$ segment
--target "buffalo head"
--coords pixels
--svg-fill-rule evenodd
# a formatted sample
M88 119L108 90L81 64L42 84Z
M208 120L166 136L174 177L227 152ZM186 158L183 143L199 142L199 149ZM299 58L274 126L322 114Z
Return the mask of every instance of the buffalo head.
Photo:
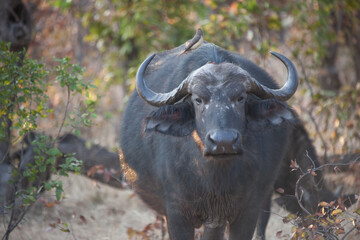
M270 52L284 63L288 70L287 83L281 89L271 89L263 85L255 79L245 70L238 65L227 62L217 64L213 63L208 63L190 73L177 88L167 93L156 93L147 87L144 79L145 71L155 54L147 58L141 65L138 71L136 81L136 88L140 96L149 104L160 108L148 116L145 120L145 131L154 130L166 134L176 136L184 136L192 134L205 156L226 156L243 154L243 137L249 129L262 131L269 125L278 125L285 120L293 119L294 115L287 105L283 103L295 93L298 83L296 69L290 60L278 53Z

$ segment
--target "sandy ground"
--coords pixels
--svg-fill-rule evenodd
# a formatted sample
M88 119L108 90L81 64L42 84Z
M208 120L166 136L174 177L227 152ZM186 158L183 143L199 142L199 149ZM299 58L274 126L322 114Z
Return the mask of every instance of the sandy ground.
M161 222L153 211L146 206L131 190L121 190L100 184L96 184L91 180L82 176L70 175L70 178L62 178L66 192L65 199L58 204L51 207L45 207L44 202L52 202L54 199L54 194L50 192L45 193L42 197L33 207L19 227L13 232L10 239L15 240L61 240L65 239L74 240L95 240L162 239ZM284 227L289 231L290 225L285 227L279 216L273 215L268 230L268 239L273 239L277 231L282 230L285 232ZM273 211L282 216L288 215L283 209L276 209ZM150 238L141 237L143 229ZM0 231L0 236L4 234L4 229L2 225ZM70 232L63 232L61 228L70 230ZM169 239L166 234L165 239Z
M52 203L55 198L53 192L46 192L33 207L19 227L11 235L11 240L119 240L162 239L161 221L152 210L147 207L131 190L120 190L101 184L96 183L92 180L82 176L78 176L71 174L69 178L62 178L66 195L65 199L51 207L46 207L44 202ZM289 239L291 234L292 225L290 223L284 224L281 219L289 214L274 203L272 209L273 213L270 220L267 231L267 240L280 239L276 237L277 232L282 231L281 235L283 239ZM0 230L0 237L5 232L2 224ZM355 239L359 239L359 236L355 237L348 237L347 240ZM348 223L346 227L350 228L352 224ZM165 240L169 237L165 235Z
M156 221L156 217L152 210L147 207L129 190L120 190L104 185L96 184L91 180L83 176L70 175L70 178L62 178L66 195L64 200L50 208L44 205L44 201L52 202L54 199L54 193L48 192L35 204L18 229L12 233L11 239L16 240L30 240L34 239L43 240L52 239L56 240L65 239L76 239L80 240L91 239L103 240L118 239L129 239L127 232L130 227L136 230L143 230L147 224L152 223ZM70 233L62 231L60 228L69 229ZM3 230L4 229L0 229L0 236Z

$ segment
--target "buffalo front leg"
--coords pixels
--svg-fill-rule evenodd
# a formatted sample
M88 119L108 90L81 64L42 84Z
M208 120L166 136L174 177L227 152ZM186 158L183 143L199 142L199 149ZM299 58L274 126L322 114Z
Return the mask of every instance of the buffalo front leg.
M194 227L192 223L178 210L176 208L174 209L169 208L168 207L166 216L168 228L169 235L171 240L193 240L194 238Z
M223 226L215 228L211 228L205 227L205 230L203 235L202 236L201 240L222 240L224 236L224 232L226 227L226 225Z
M256 239L259 240L265 240L265 237L266 227L268 223L270 217L271 199L271 193L267 201L266 201L261 209L260 208L259 216L256 229Z
M259 208L251 207L250 206L246 209L244 209L244 211L240 214L239 215L234 222L230 224L230 233L229 240L251 240L254 234L255 229L259 213Z

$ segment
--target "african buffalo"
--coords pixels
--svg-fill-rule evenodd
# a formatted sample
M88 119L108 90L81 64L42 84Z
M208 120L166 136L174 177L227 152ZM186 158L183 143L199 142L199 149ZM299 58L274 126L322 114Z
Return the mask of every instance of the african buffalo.
M56 163L57 168L66 163L66 155L70 155L83 162L81 173L85 175L88 175L94 179L118 188L123 188L123 183L121 179L121 168L118 154L114 153L99 145L88 142L84 139L70 133L68 133L59 137L55 143L55 146L59 149L63 156L57 158ZM41 135L35 132L31 132L25 136L23 140L23 148L17 151L12 155L12 159L18 159L20 163L18 171L22 173L28 169L31 166L35 164L36 155L35 150L34 140L38 139ZM39 173L37 178L30 183L27 178L21 178L20 184L19 188L24 189L31 185L39 187L43 183L49 180L51 175L50 167L48 170L43 173ZM53 146L52 144L48 144L49 148ZM98 170L104 173L98 173L97 168Z
M31 18L30 13L27 8L23 1L19 0L2 0L0 3L0 39L5 42L10 42L11 44L10 50L22 52L29 45L31 37Z
M251 239L260 215L257 236L263 239L269 212L271 195L274 186L285 188L283 182L288 179L290 161L298 156L303 157L308 147L312 155L313 147L296 114L285 102L295 93L298 83L296 69L289 59L278 53L271 53L284 64L288 71L287 81L283 87L279 89L276 83L263 69L236 53L230 52L203 40L202 33L199 29L196 36L190 41L172 50L151 55L140 65L136 78L136 88L129 101L124 114L121 135L121 159L126 178L137 193L148 205L159 213L166 216L170 238L182 240L194 238L194 229L204 225L205 229L203 239L222 239L225 227L228 222L230 239ZM304 167L311 166L311 162L304 159ZM279 174L279 169L288 169L284 175ZM299 147L300 151L293 151Z

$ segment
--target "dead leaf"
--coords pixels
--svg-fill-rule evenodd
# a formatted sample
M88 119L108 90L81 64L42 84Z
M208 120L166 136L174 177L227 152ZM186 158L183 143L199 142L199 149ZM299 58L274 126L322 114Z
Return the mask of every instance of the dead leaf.
M310 169L310 174L314 176L317 176L316 172L312 169Z
M56 224L54 223L50 223L49 226L53 228L56 228Z
M340 224L344 221L346 220L344 219L337 219L339 218L335 219L335 222L338 226Z
M237 2L233 2L230 6L228 10L229 12L235 15L239 14L238 13L238 3Z
M336 173L340 173L341 171L336 165L334 168L334 172Z
M283 194L285 192L283 188L278 188L277 187L276 192Z
M291 160L290 169L291 167L292 171L296 170L300 167L299 166L296 161L297 160Z
M336 230L335 234L336 232L337 235L342 234L346 233L345 232L343 228L339 228L340 229Z
M54 202L45 203L44 206L50 208L54 206L54 205L60 203L57 201L52 201Z
M329 203L328 203L324 201L322 203L321 201L318 205L318 206L325 207L329 206Z
M127 229L127 234L130 239L132 239L135 234L137 234L137 233L134 229L130 227L130 228Z
M349 129L353 128L355 124L354 125L354 121L350 120L348 120L346 124L346 127Z
M132 193L129 197L129 199L130 199L136 196L136 193Z
M324 207L322 207L321 210L321 214L324 215L326 214Z
M334 216L334 215L338 215L342 213L343 211L340 209L336 209L330 214Z
M87 222L86 218L82 215L80 215L80 217L81 221L85 224L87 224Z
M94 174L100 172L98 171L102 171L104 170L104 166L102 165L96 165L92 167L87 171L87 176L90 177L94 176Z

